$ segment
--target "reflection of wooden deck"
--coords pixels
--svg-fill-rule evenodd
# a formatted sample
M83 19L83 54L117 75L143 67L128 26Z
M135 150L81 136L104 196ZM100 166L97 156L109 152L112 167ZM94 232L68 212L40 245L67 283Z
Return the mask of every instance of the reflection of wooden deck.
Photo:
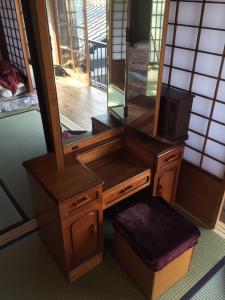
M70 78L57 78L56 80L59 108L60 113L84 130L91 131L91 117L107 113L107 94L100 90L93 87L88 86L78 82Z

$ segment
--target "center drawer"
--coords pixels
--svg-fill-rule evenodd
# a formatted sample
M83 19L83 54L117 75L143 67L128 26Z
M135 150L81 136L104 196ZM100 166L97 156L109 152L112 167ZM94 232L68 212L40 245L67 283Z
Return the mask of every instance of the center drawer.
M120 184L103 192L103 209L105 209L113 205L127 197L135 193L149 185L150 185L151 174L150 170L147 170L131 179L127 180Z

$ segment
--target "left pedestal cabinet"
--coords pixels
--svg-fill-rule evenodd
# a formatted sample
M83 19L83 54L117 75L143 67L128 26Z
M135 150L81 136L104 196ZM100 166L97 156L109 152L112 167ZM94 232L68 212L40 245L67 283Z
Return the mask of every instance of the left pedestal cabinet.
M86 270L89 261L89 263L92 269L93 263L102 261L102 235L101 230L103 217L102 216L102 210L101 189L97 185L93 190L86 191L74 198L68 200L59 207L64 245L65 256L67 269L69 271L68 276L69 280L73 280L78 276L82 275L82 263L84 268Z
M31 174L28 172L29 181L39 230L39 235L42 241L61 269L70 282L81 276L85 273L92 269L102 261L103 244L102 239L102 223L103 219L102 198L102 183L93 183L93 178L81 177L81 181L83 178L83 185L90 186L84 189L81 186L81 191L62 201L62 193L65 186L60 186L57 180L61 177L60 173L53 180L49 177L48 181L50 185L47 184L43 185L40 181L41 177L37 178L38 172L36 168L37 174ZM71 181L73 177L66 182L71 185ZM59 194L56 200L56 194Z

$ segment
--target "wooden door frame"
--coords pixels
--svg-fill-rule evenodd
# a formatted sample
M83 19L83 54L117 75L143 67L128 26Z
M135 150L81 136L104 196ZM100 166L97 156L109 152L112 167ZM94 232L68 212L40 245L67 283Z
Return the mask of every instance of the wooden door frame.
M85 44L86 60L85 58L86 64L87 82L89 86L90 84L91 73L90 62L90 57L88 39L88 35L87 14L87 7L86 0L83 0L83 8L82 8L84 20L84 29L83 29L85 33ZM60 24L58 20L58 15L57 0L51 0L49 1L53 1L52 6L52 11L53 15L52 16L53 18L57 43L57 48L59 60L60 64L62 64L62 50L60 46L61 42L60 28ZM72 46L72 33L71 35L72 28L72 24L70 18L70 13L68 19L68 14L71 10L71 6L69 5L67 11L66 4L66 0L63 0L63 4L64 10L66 17L66 22L68 25L68 32L70 47L71 50L69 50L73 59L73 70L75 73L75 67L74 60L75 62L74 55L74 50Z
M18 24L20 37L23 51L25 65L26 69L27 77L27 83L29 93L34 91L31 76L29 62L29 52L27 43L27 39L26 34L24 20L22 11L21 2L20 0L14 0L15 5L16 13Z
M31 58L34 69L34 74L36 81L37 91L40 105L40 109L48 152L55 152L57 165L57 169L60 171L64 170L64 157L60 122L56 88L54 78L54 72L52 63L51 46L50 42L46 9L45 0L21 0L28 39L29 41Z

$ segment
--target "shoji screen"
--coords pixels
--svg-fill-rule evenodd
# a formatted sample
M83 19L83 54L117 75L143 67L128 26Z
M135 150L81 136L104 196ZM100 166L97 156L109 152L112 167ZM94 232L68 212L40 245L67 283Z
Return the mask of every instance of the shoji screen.
M27 75L26 66L25 62L23 49L19 30L19 26L17 18L17 14L14 0L0 0L0 15L4 37L8 54L9 61L15 65L22 71L25 76Z
M128 0L113 0L112 3L112 59L114 60L118 60L125 59L126 57L126 34L127 22L127 18Z
M220 178L224 178L225 164L225 65L224 61L225 55L225 0L215 1L190 1L184 0L176 1L172 0L167 40L167 44L163 82L171 86L188 91L193 92L196 96L194 99L189 127L189 137L185 151L184 158L190 162L211 173Z

